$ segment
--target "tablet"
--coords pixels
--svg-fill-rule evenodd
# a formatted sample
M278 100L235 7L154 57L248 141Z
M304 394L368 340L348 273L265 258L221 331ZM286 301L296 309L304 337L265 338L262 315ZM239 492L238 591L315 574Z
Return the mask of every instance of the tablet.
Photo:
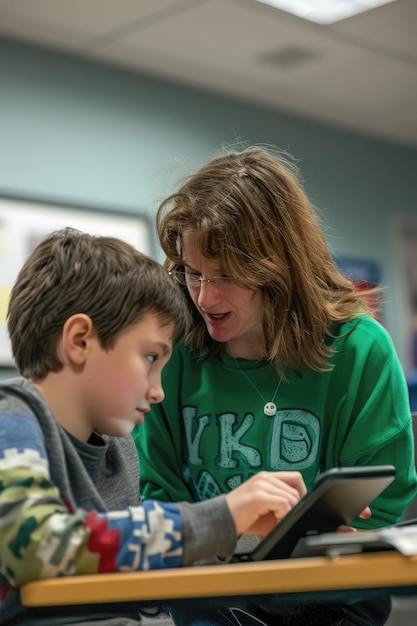
M291 556L296 557L319 556L337 556L349 554L354 554L379 551L394 550L394 546L388 541L384 535L383 529L376 530L359 530L356 532L328 532L313 536L307 536L300 539Z
M293 508L262 540L251 552L235 555L235 561L255 561L286 558L291 556L298 542L302 537L335 531L339 525L351 525L352 521L394 480L396 469L391 465L333 468L319 475L312 488Z

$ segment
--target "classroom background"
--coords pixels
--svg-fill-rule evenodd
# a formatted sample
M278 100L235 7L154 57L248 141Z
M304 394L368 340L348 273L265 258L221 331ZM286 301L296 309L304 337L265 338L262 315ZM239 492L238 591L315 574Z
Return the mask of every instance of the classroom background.
M0 40L0 280L0 323L5 329L5 317L10 278L10 257L16 245L9 233L6 213L16 200L31 210L35 224L44 206L56 210L73 209L138 217L138 228L146 228L146 251L162 261L155 237L153 222L157 203L172 190L186 168L195 169L225 145L275 144L294 156L302 172L309 197L318 208L334 257L360 280L383 284L380 318L392 337L413 390L417 385L417 358L414 337L417 326L417 172L417 144L415 136L396 141L387 129L386 137L313 118L288 109L281 109L250 99L171 80L120 65L91 59L62 50L62 45L44 46L5 34ZM7 358L0 363L0 377L8 376L14 369ZM403 98L416 98L416 86L410 85ZM186 14L188 3L165 3L180 6ZM414 43L415 57L409 61L415 69L417 51ZM407 122L416 128L417 116ZM218 2L198 3L208 8ZM6 1L3 6L20 6Z
M417 410L417 39L415 35L417 4L414 0L382 0L382 7L328 24L309 21L251 0L0 0L0 379L15 374L7 338L6 315L9 291L20 266L45 229L68 225L122 236L162 262L155 235L154 218L158 203L171 192L186 170L195 170L225 146L274 145L291 153L300 167L308 196L319 211L334 258L361 285L377 283L384 287L380 300L380 319L392 337L408 379L412 409ZM415 622L415 600L400 599L388 623L406 626ZM309 3L328 6L364 4L332 1Z

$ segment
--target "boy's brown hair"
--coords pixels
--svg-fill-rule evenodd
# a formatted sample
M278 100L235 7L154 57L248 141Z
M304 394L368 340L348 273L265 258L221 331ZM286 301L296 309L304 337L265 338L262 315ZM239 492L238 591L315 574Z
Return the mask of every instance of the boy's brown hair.
M25 377L43 378L50 372L58 371L63 367L57 355L57 344L66 320L75 313L84 313L90 317L101 346L111 348L119 333L128 326L138 322L149 312L159 316L163 324L174 324L173 341L178 340L186 330L188 313L183 294L172 282L164 268L154 260L141 253L128 243L113 237L93 236L71 228L67 228L51 233L41 241L23 265L12 289L7 315L8 327L14 359L19 372Z

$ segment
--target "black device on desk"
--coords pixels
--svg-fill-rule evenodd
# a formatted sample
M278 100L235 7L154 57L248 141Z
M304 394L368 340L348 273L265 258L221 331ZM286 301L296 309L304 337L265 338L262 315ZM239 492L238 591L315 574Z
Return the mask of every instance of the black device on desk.
M235 555L234 561L254 561L289 558L292 554L298 542L302 537L335 531L341 525L349 525L394 479L396 471L394 466L389 465L333 468L319 475L312 488L293 508L262 540L251 552Z

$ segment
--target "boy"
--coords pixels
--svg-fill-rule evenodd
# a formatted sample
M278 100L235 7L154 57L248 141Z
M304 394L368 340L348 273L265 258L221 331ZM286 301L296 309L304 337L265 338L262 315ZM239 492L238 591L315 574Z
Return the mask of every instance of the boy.
M0 384L0 584L0 624L60 624L79 623L140 624L137 608L130 605L103 605L70 614L68 609L28 610L20 605L17 587L32 580L57 576L192 565L196 560L219 556L226 558L234 551L236 536L244 532L264 533L306 493L300 474L294 472L260 473L229 494L201 503L161 503L150 500L140 505L138 459L130 432L135 425L142 423L152 404L162 401L161 371L171 355L172 343L182 337L188 320L183 296L161 266L126 243L111 237L96 237L65 228L46 237L31 254L21 270L12 289L8 313L8 326L14 359L21 376Z

